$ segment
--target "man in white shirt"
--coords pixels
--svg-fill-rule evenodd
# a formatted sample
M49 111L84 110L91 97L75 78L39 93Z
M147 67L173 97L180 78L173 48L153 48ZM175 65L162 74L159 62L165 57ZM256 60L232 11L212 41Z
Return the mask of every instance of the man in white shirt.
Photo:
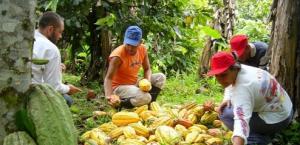
M70 107L73 101L69 95L82 91L80 89L72 85L66 85L62 83L62 76L61 57L60 52L56 45L55 45L59 39L61 39L64 28L63 18L57 14L53 12L45 12L42 16L39 21L39 28L35 32L34 36L35 40L33 47L33 54L32 59L46 59L50 61L44 65L36 65L32 64L32 72L33 76L32 79L32 83L45 83L49 84L59 92L63 95Z
M223 52L219 52L211 57L211 69L207 75L212 76L214 75L219 83L225 88L231 85L231 89L227 90L230 97L224 99L218 109L220 116L220 118L229 129L233 130L233 134L232 139L233 145L240 145L247 144L252 145L256 144L263 145L268 144L268 136L285 128L286 128L291 121L293 116L292 103L289 96L273 76L266 71L261 69L245 65L242 65L236 61L231 53Z

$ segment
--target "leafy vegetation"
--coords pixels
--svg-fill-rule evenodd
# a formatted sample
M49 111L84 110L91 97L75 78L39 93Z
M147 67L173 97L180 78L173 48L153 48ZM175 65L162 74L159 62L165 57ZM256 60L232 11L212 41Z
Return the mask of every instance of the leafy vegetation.
M259 0L261 1L253 0L248 0L246 1L237 1L237 19L235 31L236 34L247 34L252 41L258 41L269 42L270 38L270 33L271 25L268 19L269 18L272 1L273 0Z

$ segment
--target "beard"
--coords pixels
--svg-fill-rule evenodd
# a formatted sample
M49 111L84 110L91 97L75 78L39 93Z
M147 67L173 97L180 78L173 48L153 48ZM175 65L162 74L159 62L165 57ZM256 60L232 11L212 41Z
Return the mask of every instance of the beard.
M54 31L49 37L48 39L52 42L52 43L57 44L57 40L55 36L55 35Z

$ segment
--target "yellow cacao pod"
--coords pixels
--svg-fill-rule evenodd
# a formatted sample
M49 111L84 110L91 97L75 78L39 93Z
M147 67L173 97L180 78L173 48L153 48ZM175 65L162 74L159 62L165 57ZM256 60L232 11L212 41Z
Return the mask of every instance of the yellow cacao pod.
M185 138L185 141L188 143L194 143L196 139L199 134L199 132L197 131L193 131L189 133L188 133Z
M161 109L160 105L156 102L152 102L150 105L150 109L156 112L160 112L161 110Z
M148 137L150 134L149 133L149 129L142 124L140 123L133 123L128 125L130 126L135 130L136 134L144 137Z
M123 133L123 127L119 127L115 129L110 132L108 136L112 139L114 139L122 135Z
M127 139L122 142L121 143L120 145L147 145L145 143L136 139Z
M159 143L161 144L165 144L172 145L177 144L181 140L180 136L176 131L176 130L171 127L167 126L160 126L156 129L155 134L156 138Z
M92 139L89 139L85 141L84 144L85 145L99 145L96 143L98 142Z
M222 126L222 121L218 120L214 120L213 122L213 126L217 128L223 127Z
M131 127L131 126L127 126L123 128L123 133L126 138L131 138L132 139L136 138L136 133L134 129L134 128Z
M150 81L149 81L146 79L142 79L141 81L140 79L138 86L139 84L139 88L143 91L147 92L151 90L152 87Z
M229 131L225 133L224 137L225 139L230 141L233 134L233 132L231 131Z
M196 126L202 129L202 130L206 130L204 131L208 130L208 127L204 125L199 124L195 124L192 126Z
M148 141L151 142L157 141L156 140L156 136L154 135L150 135Z
M208 124L212 124L214 120L218 119L218 115L217 112L212 111L209 111L205 112L205 114L201 117L201 121L199 121L203 124L207 125Z
M127 125L131 123L134 123L140 121L140 119L137 113L131 112L117 112L119 113L115 113L112 117L112 121L115 125L119 126L123 126Z
M192 109L193 114L194 114L199 118L203 117L202 116L205 112L203 106L198 106Z
M175 130L179 133L182 135L180 136L186 136L188 132L188 130L182 125L178 124L175 126Z
M154 118L154 113L155 115L154 111L146 110L148 111L144 111L139 114L139 115L142 119L142 120L146 121L151 120L155 120L156 118L155 116Z
M189 103L185 103L185 104L181 106L180 110L184 109L188 110L192 109L197 106L197 103L195 102L187 102Z
M124 135L122 135L118 137L117 140L118 145L119 144L127 139L126 138Z
M189 114L187 118L189 120L194 124L197 123L198 119L197 121L197 116L194 114Z
M88 131L84 133L80 136L80 141L85 141L89 139L90 137L91 131Z
M168 126L172 126L173 121L170 117L164 116L166 117L161 117L156 119L150 126L151 129L155 129L160 126L164 125Z
M93 129L90 134L90 138L95 141L96 141L98 145L106 145L108 140L108 138L105 133L100 130L101 129L95 128L97 129Z
M191 132L196 131L200 133L205 133L207 132L198 126L192 125L194 126L192 126L187 129Z
M141 113L148 110L148 105L142 105L144 106L137 107L135 111L134 112L140 115L140 113Z
M223 145L223 140L220 138L212 137L214 138L211 138L205 141L206 144L209 145Z
M113 130L119 127L116 126L116 125L111 122L107 123L105 123L99 126L98 128L100 129L107 134L111 132Z
M213 137L207 134L199 134L196 139L195 142L204 142L209 139L212 138L213 138Z

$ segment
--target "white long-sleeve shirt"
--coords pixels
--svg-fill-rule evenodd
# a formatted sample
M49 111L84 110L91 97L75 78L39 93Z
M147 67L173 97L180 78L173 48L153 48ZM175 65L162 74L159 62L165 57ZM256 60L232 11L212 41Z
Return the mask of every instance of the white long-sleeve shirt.
M250 132L249 123L250 119L253 112L257 112L260 118L264 120L268 124L273 124L278 123L288 118L289 114L291 113L292 107L292 103L289 96L286 92L271 74L261 69L245 65L241 65L241 69L237 76L235 84L226 89L230 99L233 106L234 120L234 127L233 136L237 136L242 137L246 142Z
M69 86L62 83L61 61L61 56L59 50L55 44L53 43L43 35L37 30L35 30L35 34L34 35L35 41L33 47L33 54L32 58L37 59L48 59L49 61L50 62L45 65L36 65L32 64L32 72L33 76L32 79L32 83L45 83L49 84L53 87L59 92L63 94L68 93L70 88L69 87Z

